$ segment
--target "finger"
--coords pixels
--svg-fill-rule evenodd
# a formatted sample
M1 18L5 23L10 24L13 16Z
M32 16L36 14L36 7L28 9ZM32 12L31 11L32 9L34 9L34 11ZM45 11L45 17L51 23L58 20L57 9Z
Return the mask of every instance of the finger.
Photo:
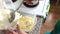
M20 27L17 23L16 27L19 31L20 29Z
M13 31L13 34L18 34L18 33Z
M18 33L21 34L21 30L22 31L19 25L17 23L16 28Z
M19 34L16 32L7 30L3 30L4 34Z
M14 33L8 30L3 30L3 33L6 34L12 34Z
M17 23L17 28L16 26L18 33L19 34L28 34L22 30L18 24Z

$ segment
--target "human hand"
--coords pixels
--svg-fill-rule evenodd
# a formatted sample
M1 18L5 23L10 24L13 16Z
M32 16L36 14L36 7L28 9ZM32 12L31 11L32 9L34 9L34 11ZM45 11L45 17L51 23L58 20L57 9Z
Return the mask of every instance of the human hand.
M20 25L17 25L16 29L16 33L15 31L7 30L3 30L4 34L28 34L22 30L19 26Z

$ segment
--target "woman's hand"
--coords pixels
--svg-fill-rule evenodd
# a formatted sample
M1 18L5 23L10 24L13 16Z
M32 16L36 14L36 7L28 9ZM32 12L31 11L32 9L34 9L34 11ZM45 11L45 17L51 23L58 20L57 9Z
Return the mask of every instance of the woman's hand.
M16 28L17 29L15 33L15 31L5 30L3 30L4 34L28 34L22 30L19 26L18 24Z

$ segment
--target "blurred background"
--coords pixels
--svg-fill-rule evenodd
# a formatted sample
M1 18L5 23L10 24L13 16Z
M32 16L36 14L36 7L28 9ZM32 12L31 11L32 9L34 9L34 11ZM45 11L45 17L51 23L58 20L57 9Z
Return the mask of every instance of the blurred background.
M60 1L60 0L50 0L50 4L51 4L50 10L45 22L42 27L41 30L41 34L44 34L44 32L51 32L53 29L56 23L56 22L60 17L60 3L59 5Z

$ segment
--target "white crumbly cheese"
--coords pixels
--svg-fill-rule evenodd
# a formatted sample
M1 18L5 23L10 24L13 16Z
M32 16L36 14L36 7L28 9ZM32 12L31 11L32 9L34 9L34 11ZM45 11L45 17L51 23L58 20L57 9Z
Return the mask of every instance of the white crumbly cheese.
M3 17L0 13L0 20L3 20Z
M17 12L15 12L15 20L19 19L20 17L21 19L21 15Z
M0 30L7 29L9 29L11 25L12 26L14 27L11 29L14 29L15 25L19 23L16 22L23 16L19 16L21 15L17 12L15 12L15 18L12 23L9 23L8 17L9 19L10 17L10 12L12 11L5 9L0 9Z
M0 30L7 29L8 29L9 26L10 28L10 22L9 24L7 13L8 15L7 11L10 12L8 10L2 9L0 9Z
M21 13L15 12L15 18L13 22L10 24L13 26L19 23L16 22L22 17L20 14Z

